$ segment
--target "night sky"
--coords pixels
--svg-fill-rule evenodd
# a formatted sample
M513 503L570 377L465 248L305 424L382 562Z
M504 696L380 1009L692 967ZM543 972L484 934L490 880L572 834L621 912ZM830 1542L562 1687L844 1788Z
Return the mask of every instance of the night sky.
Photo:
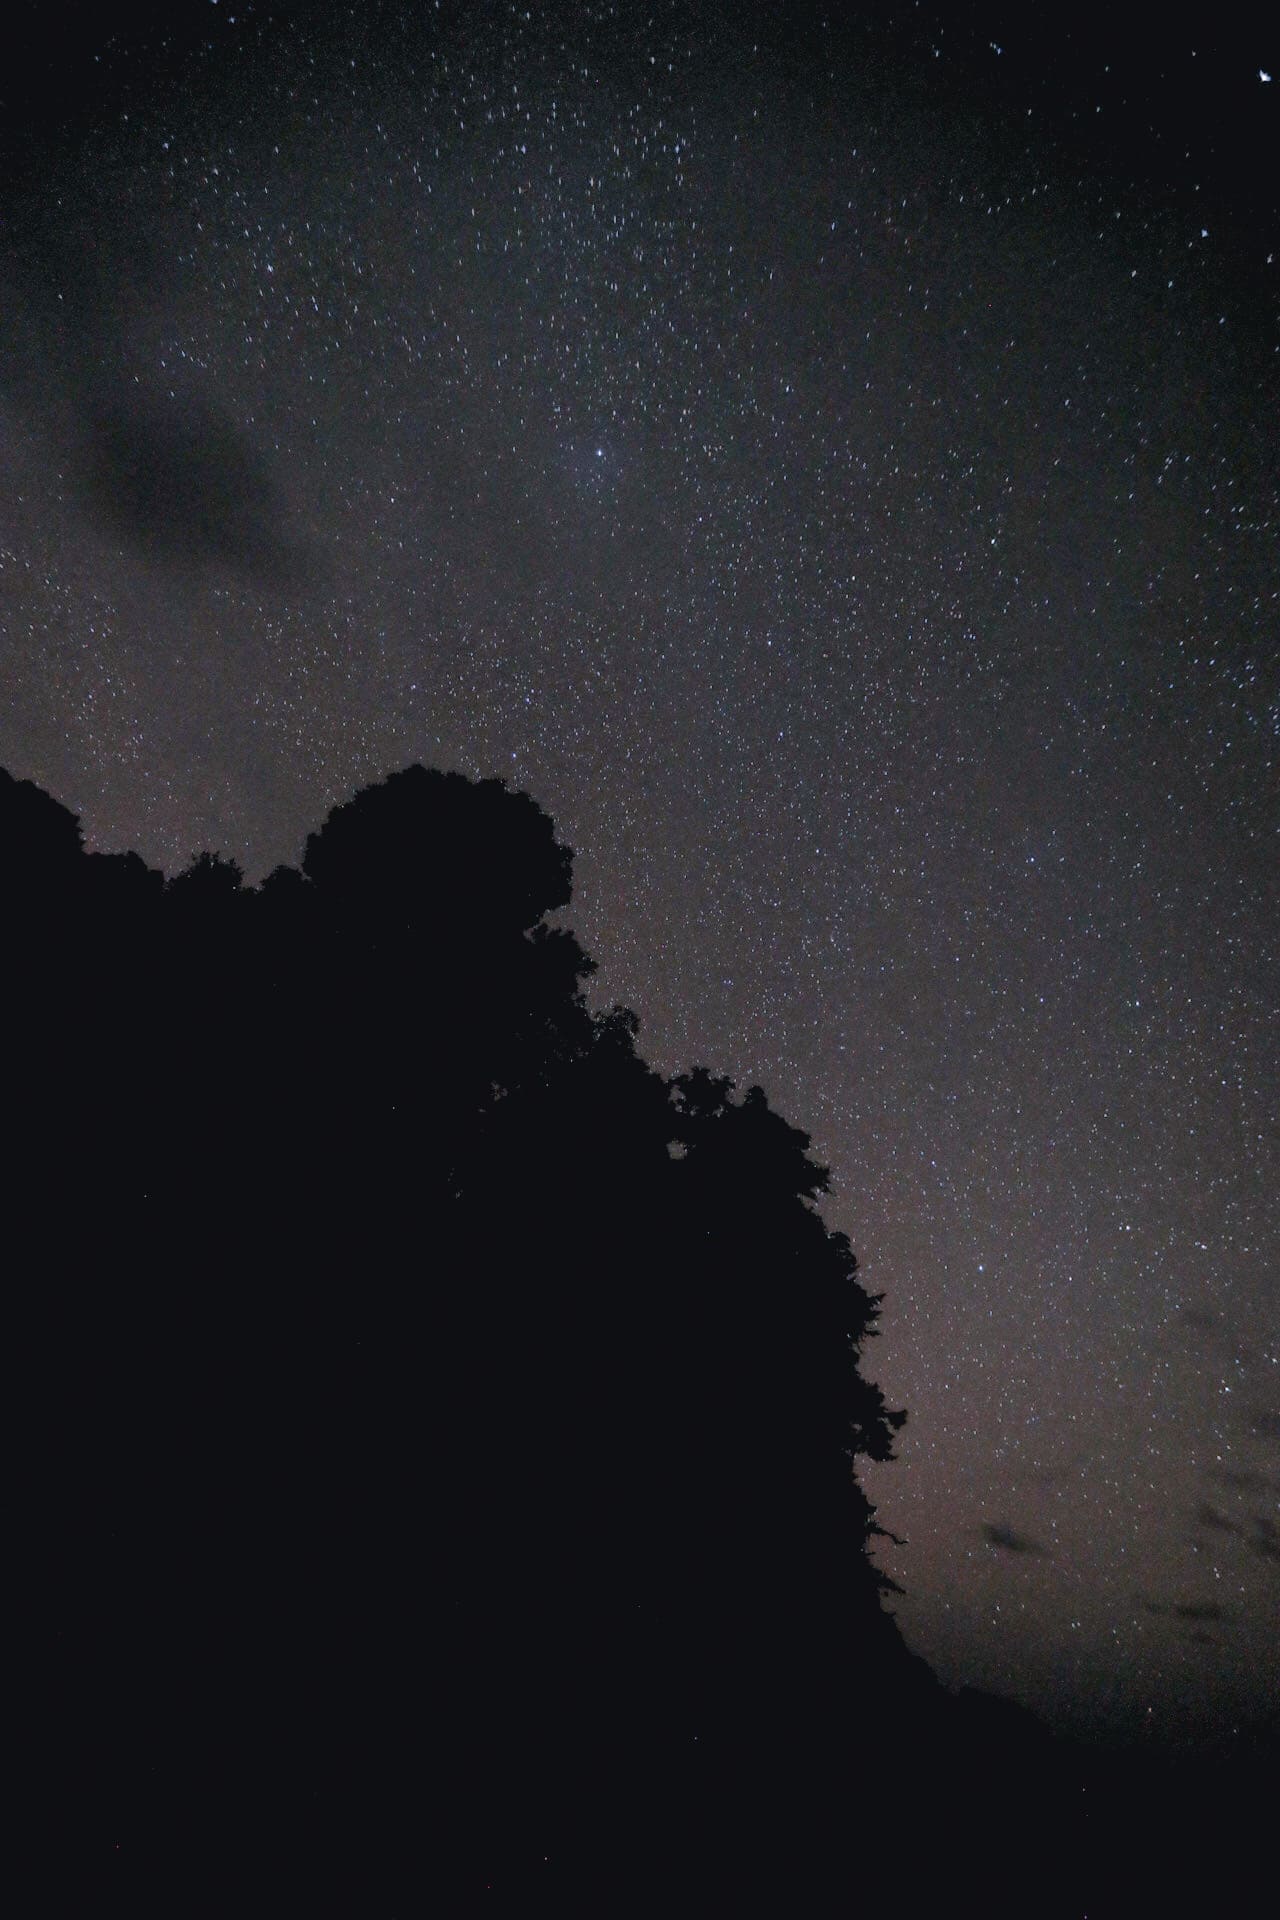
M1211 29L1124 33L1125 12L870 6L821 14L778 7L361 5L350 11L204 2L146 9L30 9L34 50L0 82L0 763L80 812L87 842L175 870L208 846L261 878L356 788L416 759L527 788L578 852L572 923L600 965L595 997L637 1009L644 1053L666 1071L701 1062L763 1087L834 1171L828 1220L849 1232L885 1314L867 1369L910 1415L895 1465L869 1470L905 1636L947 1682L990 1686L1069 1723L1214 1737L1280 1704L1280 884L1280 584L1277 567L1280 36L1215 7Z

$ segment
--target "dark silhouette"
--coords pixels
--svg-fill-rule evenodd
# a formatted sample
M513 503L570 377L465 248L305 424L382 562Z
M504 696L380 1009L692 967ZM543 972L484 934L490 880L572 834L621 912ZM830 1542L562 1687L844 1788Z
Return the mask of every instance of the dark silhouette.
M2 776L0 846L11 909L6 959L16 1029L6 1210L21 1261L42 1680L53 1701L43 1751L55 1851L120 1853L169 1883L183 1912L243 1910L247 1874L263 1907L290 1910L309 1883L354 1914L396 1896L465 1904L494 1890L598 1910L707 1905L829 1874L842 1845L838 1810L883 1734L885 1675L904 1658L867 1550L876 1522L850 1468L859 1455L885 1459L900 1421L857 1367L876 1315L848 1246L814 1210L826 1176L763 1098L700 1070L668 1084L640 1059L631 1014L591 1015L581 991L592 966L573 936L546 923L570 898L570 857L536 803L501 786L410 768L337 809L291 869L250 890L233 864L206 854L167 884L133 856L86 856L74 817L31 786Z
M859 1458L887 1459L900 1421L859 1366L877 1315L846 1240L817 1211L827 1176L763 1096L699 1069L667 1082L642 1061L632 1014L588 1010L589 958L548 916L569 902L571 857L534 801L501 785L409 768L336 809L293 868L248 889L234 864L205 854L169 883L134 856L86 855L74 815L0 772L0 859L9 1019L4 1205L20 1454L20 1554L33 1710L24 1748L42 1876L87 1868L91 1894L46 1910L102 1913L843 1913L874 1899L908 1912L940 1912L963 1862L992 1912L1135 1911L1096 1898L1110 1828L1083 1796L1084 1760L1007 1702L945 1694L902 1645L869 1547L879 1529L854 1472ZM993 1547L1037 1551L1008 1527L986 1527Z

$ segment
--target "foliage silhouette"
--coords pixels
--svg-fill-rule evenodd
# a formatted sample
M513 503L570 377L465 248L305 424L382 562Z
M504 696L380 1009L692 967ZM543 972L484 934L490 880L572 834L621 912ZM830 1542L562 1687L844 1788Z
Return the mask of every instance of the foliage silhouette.
M232 863L205 855L169 883L132 855L86 855L75 818L33 786L0 773L0 868L10 908L3 951L11 1013L4 1199L18 1352L33 1679L32 1780L47 1860L87 1860L101 1876L91 1911L392 1913L417 1910L588 1913L845 1911L852 1896L892 1895L916 1841L895 1780L906 1780L944 1847L961 1848L975 1821L973 1755L1017 1750L998 1776L1030 1845L1046 1844L1044 1781L1058 1779L1029 1732L972 1704L945 1715L932 1676L902 1648L869 1547L878 1529L855 1464L888 1458L900 1421L859 1366L879 1303L860 1286L850 1245L817 1211L827 1183L803 1133L702 1067L667 1082L642 1061L634 1015L588 1010L589 957L546 918L569 902L571 857L534 801L501 785L409 768L334 810L293 868L249 889Z
M569 900L571 857L534 801L501 785L409 768L334 810L293 869L248 890L234 864L206 854L167 884L134 856L86 855L75 818L31 785L0 776L0 848L12 910L6 967L18 1021L10 1100L24 1104L6 1183L12 1241L24 1246L44 1631L57 1698L48 1805L153 1859L209 1858L209 1820L223 1835L205 1893L211 1911L250 1859L283 1899L317 1846L360 1911L378 1878L453 1898L554 1867L563 1900L644 1901L684 1872L717 1899L788 1852L810 1776L840 1765L863 1665L894 1642L866 1547L875 1525L849 1460L888 1457L895 1416L856 1366L876 1314L846 1243L814 1211L826 1177L765 1101L701 1070L668 1084L640 1059L633 1015L591 1015L582 990L592 965L572 935L546 923Z

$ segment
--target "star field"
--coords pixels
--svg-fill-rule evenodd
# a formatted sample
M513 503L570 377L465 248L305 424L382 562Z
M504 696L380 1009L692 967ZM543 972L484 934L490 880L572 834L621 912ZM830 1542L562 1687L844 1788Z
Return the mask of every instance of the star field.
M54 48L6 110L10 216L0 237L1 763L81 812L87 840L173 869L212 846L261 877L354 788L412 760L507 778L539 799L577 853L573 924L600 965L596 995L635 1006L648 1058L758 1080L834 1171L828 1218L848 1231L885 1313L868 1369L910 1414L895 1465L868 1470L905 1635L947 1681L988 1685L1068 1721L1213 1735L1280 1702L1280 1372L1276 850L1280 716L1275 45L1241 28L1143 50L1085 17L1057 47L1005 12L868 7L853 25L691 8L367 6L298 23L226 0Z

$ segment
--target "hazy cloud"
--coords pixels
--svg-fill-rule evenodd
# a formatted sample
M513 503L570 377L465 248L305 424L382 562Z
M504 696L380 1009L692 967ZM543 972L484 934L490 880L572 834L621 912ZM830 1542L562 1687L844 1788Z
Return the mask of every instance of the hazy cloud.
M1195 1516L1197 1524L1209 1530L1231 1534L1241 1534L1244 1530L1240 1525L1219 1512L1209 1502L1201 1502L1197 1507Z
M1264 1559L1280 1562L1280 1526L1266 1517L1260 1515L1254 1517L1252 1523L1254 1531L1249 1543L1255 1554Z
M1224 1609L1216 1603L1168 1603L1148 1599L1143 1602L1144 1611L1158 1617L1170 1617L1189 1622L1201 1623L1225 1620L1227 1616Z
M1048 1550L1035 1540L1006 1526L984 1523L981 1529L982 1535L988 1545L1014 1554L1035 1555L1046 1555Z
M78 493L81 504L98 522L148 554L179 566L226 568L263 582L280 582L300 572L303 553L288 531L285 509L266 457L245 431L212 406L157 397L134 397L92 412L81 452Z
M1230 1490L1245 1492L1267 1492L1280 1489L1280 1485L1267 1474L1252 1470L1221 1467L1208 1468L1208 1477Z

